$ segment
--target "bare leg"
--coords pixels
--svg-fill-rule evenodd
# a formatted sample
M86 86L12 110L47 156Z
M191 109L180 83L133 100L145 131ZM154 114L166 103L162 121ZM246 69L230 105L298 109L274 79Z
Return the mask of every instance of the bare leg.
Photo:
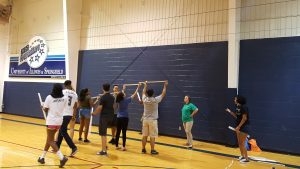
M154 149L155 145L155 137L150 137L150 140L151 150L156 150Z
M85 118L83 117L81 117L80 120L79 135L79 138L82 138L82 133L83 131Z
M249 160L247 153L247 150L245 146L245 143L247 135L242 133L238 133L239 141L240 139L239 146L241 154L245 159Z
M111 130L113 140L114 138L115 140L116 134L116 127L112 127Z
M102 144L102 151L105 151L106 153L107 149L106 147L108 147L106 145L107 141L107 137L105 136L101 136Z
M57 152L59 149L56 144L54 140L55 136L55 134L57 130L51 129L47 129L47 142L44 149L46 151L48 151L50 145L54 151L55 152Z
M142 147L144 150L147 142L147 137L149 136L143 136L142 141Z
M238 132L236 136L237 136L238 145L240 150L240 152L242 157L244 157L242 153L242 151L240 146L241 142L240 144L241 141L239 137L239 133Z
M84 129L85 127L84 132L84 139L87 140L88 134L89 129L90 119L85 119L84 122Z

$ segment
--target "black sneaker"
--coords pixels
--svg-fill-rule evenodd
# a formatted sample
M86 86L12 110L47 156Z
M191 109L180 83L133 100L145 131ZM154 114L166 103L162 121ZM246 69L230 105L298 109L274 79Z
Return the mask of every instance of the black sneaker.
M144 153L146 153L146 149L142 149L142 153L146 154Z
M155 150L151 150L151 154L154 155L158 155L159 153Z
M82 138L79 138L78 141L82 141Z
M70 156L71 157L73 157L78 151L77 147L73 148L71 153Z
M68 158L67 157L63 157L63 158L64 159L60 160L60 164L59 167L62 168L63 168L63 167L66 163L68 160Z
M98 154L96 155L103 155L101 156L107 155L107 152L105 151L100 151L96 153Z
M83 141L86 143L90 143L90 140L86 139Z
M109 143L114 144L115 144L115 139L113 137L109 142Z
M39 157L37 161L41 164L45 164L45 159L40 157Z

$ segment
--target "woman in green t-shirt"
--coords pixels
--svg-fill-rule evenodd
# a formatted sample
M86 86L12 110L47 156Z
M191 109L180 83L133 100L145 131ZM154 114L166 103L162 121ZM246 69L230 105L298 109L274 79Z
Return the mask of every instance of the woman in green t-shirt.
M182 108L182 118L183 126L185 130L187 138L187 142L186 145L188 148L192 148L193 146L192 141L193 143L193 137L191 132L193 124L193 116L198 112L198 108L193 104L191 102L191 98L189 96L185 96L184 99L184 103L185 103Z

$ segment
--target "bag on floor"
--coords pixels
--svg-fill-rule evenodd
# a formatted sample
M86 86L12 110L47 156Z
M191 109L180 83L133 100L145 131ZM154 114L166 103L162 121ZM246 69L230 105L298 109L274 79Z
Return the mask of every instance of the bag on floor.
M255 139L251 139L247 142L250 144L250 151L259 152L263 151L259 148Z

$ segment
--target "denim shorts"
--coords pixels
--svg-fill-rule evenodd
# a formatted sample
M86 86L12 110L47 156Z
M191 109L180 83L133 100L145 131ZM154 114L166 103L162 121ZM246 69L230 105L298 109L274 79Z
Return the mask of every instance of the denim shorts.
M80 118L83 118L81 117L88 119L90 119L91 115L91 109L83 108L84 109L80 109L79 112Z

